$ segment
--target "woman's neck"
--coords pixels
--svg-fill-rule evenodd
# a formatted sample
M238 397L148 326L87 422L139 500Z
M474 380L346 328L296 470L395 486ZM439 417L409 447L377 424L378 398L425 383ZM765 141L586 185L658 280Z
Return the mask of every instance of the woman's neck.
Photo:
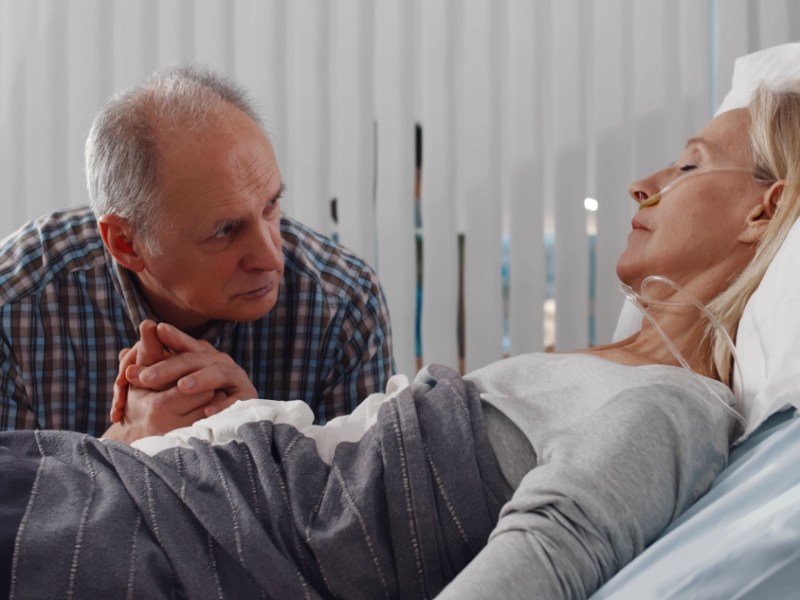
M589 350L611 360L625 364L638 365L651 364L680 365L680 362L663 337L666 337L694 371L705 376L714 376L710 361L710 340L706 337L707 319L699 311L690 307L683 307L679 309L651 310L651 314L664 335L646 318L643 318L643 325L641 331L623 340L610 344L593 348Z

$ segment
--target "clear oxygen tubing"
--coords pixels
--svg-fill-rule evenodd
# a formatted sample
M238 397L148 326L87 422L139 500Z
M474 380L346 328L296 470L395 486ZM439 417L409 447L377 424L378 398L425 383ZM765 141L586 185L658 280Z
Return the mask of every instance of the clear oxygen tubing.
M742 425L746 425L746 418L740 413L712 388L707 379L694 371L671 339L663 330L648 310L647 306L685 307L687 303L677 300L658 300L649 296L646 290L647 286L655 282L662 283L670 287L682 295L707 318L715 330L723 339L728 346L735 366L738 362L734 343L728 333L718 320L699 300L677 283L666 277L658 275L645 277L638 293L625 283L620 284L620 289L626 297L644 316L659 334L667 347L682 367L693 373L713 396L722 403L725 408L731 412ZM732 372L738 377L741 385L741 373L735 367Z
M673 189L679 183L693 177L714 172L741 172L753 174L753 170L745 167L697 167L696 169L680 174L663 188L651 196L643 200L639 204L639 210L658 204L666 193Z

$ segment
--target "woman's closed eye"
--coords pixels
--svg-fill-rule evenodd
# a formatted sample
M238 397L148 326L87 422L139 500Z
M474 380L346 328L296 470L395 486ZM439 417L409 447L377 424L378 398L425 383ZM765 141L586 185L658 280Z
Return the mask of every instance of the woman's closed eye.
M680 171L684 172L688 172L693 170L697 168L697 165L692 164L688 164L680 167Z

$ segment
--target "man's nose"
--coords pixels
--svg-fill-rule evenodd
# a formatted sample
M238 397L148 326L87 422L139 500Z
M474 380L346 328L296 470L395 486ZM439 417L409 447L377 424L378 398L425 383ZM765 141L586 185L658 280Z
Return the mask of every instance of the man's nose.
M274 271L279 269L283 262L282 247L279 226L268 223L263 225L259 231L255 232L249 242L249 246L243 262L244 268L248 270L254 269L268 271Z

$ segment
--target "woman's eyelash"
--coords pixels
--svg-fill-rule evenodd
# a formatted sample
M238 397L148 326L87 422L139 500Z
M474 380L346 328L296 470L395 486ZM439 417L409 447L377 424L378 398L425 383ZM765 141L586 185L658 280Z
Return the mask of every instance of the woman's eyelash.
M681 167L680 168L681 171L686 172L690 171L697 168L697 166L696 165L688 164L690 165L685 165Z

